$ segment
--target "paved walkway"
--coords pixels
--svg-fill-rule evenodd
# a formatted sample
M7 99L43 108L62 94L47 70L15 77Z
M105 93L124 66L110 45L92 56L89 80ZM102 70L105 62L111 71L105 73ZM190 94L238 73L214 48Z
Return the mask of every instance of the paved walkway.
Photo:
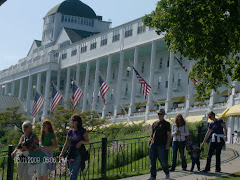
M181 170L181 166L176 167L175 171L170 173L171 179L172 180L192 180L213 179L219 177L227 176L233 173L238 172L240 171L240 155L239 157L240 149L240 145L238 144L227 144L227 149L226 151L222 151L221 158L221 173L215 173L215 162L216 164L215 156L212 157L211 170L209 173L205 173L199 172L197 170L196 164L195 167L194 172L190 172L189 170L191 167L191 163L188 164L188 171L183 171ZM127 178L123 179L125 180L146 180L150 177L150 173L145 175L138 176ZM165 179L165 175L163 171L158 171L157 178L157 180L160 180ZM206 159L200 161L201 163L201 170L203 170L206 164Z

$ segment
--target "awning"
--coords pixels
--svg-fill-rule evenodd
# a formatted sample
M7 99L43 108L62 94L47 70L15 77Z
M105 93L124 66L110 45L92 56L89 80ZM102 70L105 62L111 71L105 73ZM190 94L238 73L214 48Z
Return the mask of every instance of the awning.
M160 119L153 119L152 120L148 120L144 123L150 125L151 125L156 121ZM170 119L164 119L171 124L173 124L173 120L175 119L172 118L168 118Z
M185 100L185 96L181 96L179 97L173 97L172 100L174 102L184 102Z
M161 104L165 104L166 99L161 99L157 100L153 102L155 104L153 105L158 105L158 103Z
M226 108L222 113L218 114L216 114L216 118L220 118L227 117L226 114L229 110L229 108ZM211 123L212 121L212 120L208 118L208 123Z
M205 115L197 115L195 116L189 116L185 118L187 122L194 123L202 121L202 120L204 116Z
M141 107L145 107L147 103L146 101L144 102L143 102L138 106Z
M228 89L223 91L222 91L219 96L226 97L224 96L228 96Z
M231 108L225 115L225 117L232 116L240 116L240 104L236 104L238 105L235 105L232 107Z

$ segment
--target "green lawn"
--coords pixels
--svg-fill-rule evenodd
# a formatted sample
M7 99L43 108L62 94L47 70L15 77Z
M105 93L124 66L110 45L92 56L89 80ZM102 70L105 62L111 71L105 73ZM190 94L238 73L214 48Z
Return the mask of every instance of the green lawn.
M239 180L240 178L240 172L237 172L230 175L231 176L222 177L214 179L215 180ZM210 180L210 179L209 178L209 180Z

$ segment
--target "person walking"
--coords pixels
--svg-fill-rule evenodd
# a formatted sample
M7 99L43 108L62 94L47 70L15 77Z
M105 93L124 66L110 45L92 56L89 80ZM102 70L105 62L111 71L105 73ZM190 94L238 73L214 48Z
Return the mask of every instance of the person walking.
M149 154L151 163L150 168L151 175L149 179L152 180L156 180L157 173L156 170L156 163L157 157L160 162L163 170L166 176L166 179L169 179L170 177L168 166L168 152L170 145L171 138L171 134L170 123L165 120L164 117L166 114L164 109L160 109L157 113L159 118L159 120L154 122L152 125L152 131L150 139L150 147Z
M179 150L180 155L182 162L182 170L186 171L187 166L186 159L184 153L186 145L186 136L190 135L189 134L188 126L187 125L184 119L181 114L178 114L175 118L175 122L172 126L172 133L173 137L172 148L172 162L171 166L170 171L175 171L176 166L177 154L178 150Z
M53 126L51 121L49 120L44 120L42 124L41 133L41 148L43 152L47 155L46 160L45 162L47 163L49 171L52 172L50 171L56 170L56 165L55 161L56 161L53 157L53 149L55 149L57 148L57 144L56 137L55 135Z
M203 172L207 172L210 171L210 167L212 155L213 155L214 151L216 151L216 167L215 172L221 172L221 161L220 157L222 148L225 144L225 141L227 141L227 130L226 125L223 121L222 119L216 119L215 117L215 113L211 111L211 112L208 113L208 118L212 120L212 121L209 125L209 127L201 146L202 147L203 147L212 132L212 136L210 139L209 147L208 151L207 162L204 170L203 171ZM223 130L224 128L224 132Z
M195 164L197 164L198 171L200 171L200 157L202 149L200 149L198 148L198 144L196 143L192 143L192 147L189 151L188 153L191 157L192 163L191 170L189 171L193 171L194 169Z
M87 133L86 129L82 127L82 120L80 116L76 114L70 118L72 122L72 128L68 131L65 143L64 144L63 148L59 156L59 158L62 158L64 153L68 148L69 146L69 152L67 156L69 166L70 176L70 180L77 180L79 171L80 170L83 158L82 156L81 158L80 150L81 146L85 146L84 145L89 143L88 133Z

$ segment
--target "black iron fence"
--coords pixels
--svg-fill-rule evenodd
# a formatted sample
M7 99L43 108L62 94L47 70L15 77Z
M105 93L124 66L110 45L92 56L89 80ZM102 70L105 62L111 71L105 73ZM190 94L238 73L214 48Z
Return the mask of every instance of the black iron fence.
M150 169L149 150L149 136L135 138L116 140L109 140L105 137L102 138L102 141L96 142L91 143L86 146L88 148L90 155L90 160L86 162L86 168L79 173L79 179L99 179L116 178L124 175L130 173L135 173ZM11 152L14 150L14 146L9 146L8 151L0 151L0 166L1 164L0 171L2 180L9 180L18 179L16 168L16 164L11 156ZM66 159L59 161L58 156L60 154L61 146L59 149L54 151L54 155L56 163L56 170L51 172L48 176L52 179L69 179L69 173ZM193 141L200 143L205 133L198 129L198 131L194 131L191 133ZM168 160L170 166L172 159L172 148L170 148ZM190 156L185 151L186 158L190 160ZM178 154L177 163L180 163L180 158ZM157 167L160 168L160 164L158 161ZM207 149L206 147L204 153L206 153Z

